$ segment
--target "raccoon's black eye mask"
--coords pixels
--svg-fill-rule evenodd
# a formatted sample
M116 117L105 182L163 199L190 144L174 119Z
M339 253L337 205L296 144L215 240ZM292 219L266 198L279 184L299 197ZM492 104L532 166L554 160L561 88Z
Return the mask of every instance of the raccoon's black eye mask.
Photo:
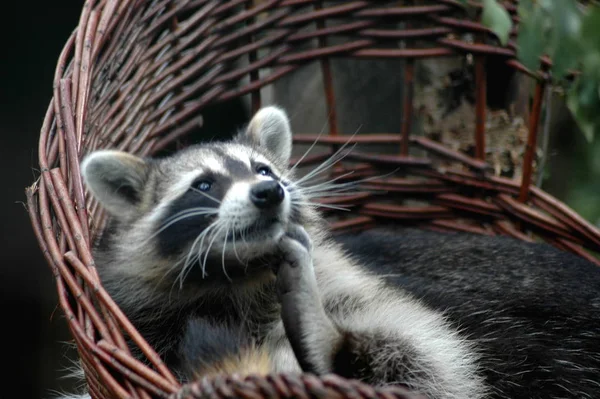
M194 183L192 186L192 188L199 190L203 192L207 192L211 189L213 182L209 180L204 179Z
M217 179L214 175L209 174L205 174L196 178L190 185L190 190L194 191L197 190L203 192L210 192Z
M258 163L260 164L256 164L255 169L258 174L264 176L268 176L277 179L277 178L269 166L262 164Z

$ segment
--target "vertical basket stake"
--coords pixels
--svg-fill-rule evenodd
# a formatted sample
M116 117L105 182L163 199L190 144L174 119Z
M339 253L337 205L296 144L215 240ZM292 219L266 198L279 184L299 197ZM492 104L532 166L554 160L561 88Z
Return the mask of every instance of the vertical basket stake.
M330 135L335 136L339 135L335 103L335 96L333 86L333 81L330 62L329 58L322 58L320 61L323 78L325 96L327 105L329 129ZM322 36L318 38L319 47L322 48L327 46L327 42L326 37ZM325 22L320 19L316 21L317 29L325 29ZM322 10L322 1L317 1L314 6L315 10Z
M476 104L475 149L475 157L480 160L485 160L485 131L487 98L486 93L485 59L483 55L475 56L475 94Z
M402 106L403 110L401 132L401 146L400 150L402 156L408 156L409 142L409 138L411 133L412 127L413 100L414 92L414 66L415 62L414 58L407 58L405 61L404 79L403 86L404 91L403 94ZM400 42L400 47L409 48L407 40ZM411 29L411 21L405 22L405 27L407 30ZM407 5L410 6L414 5L414 1L407 1Z
M527 142L523 162L523 173L518 200L521 202L526 202L529 195L529 189L531 182L533 170L533 164L535 153L536 153L538 128L541 114L543 96L546 84L546 67L542 63L542 73L536 84L535 92L529 121L529 129Z
M411 132L412 124L413 101L414 89L414 58L408 58L405 64L404 85L403 108L401 138L401 155L408 156L409 140L409 136Z
M260 109L262 101L261 96L260 88L251 92L251 104L252 114L255 114ZM250 82L253 83L259 79L259 70L252 70L250 73ZM250 64L254 63L257 59L257 50L251 50L248 55ZM245 4L246 10L251 10L254 6L254 0L248 0ZM248 35L248 44L251 44L253 40L253 35ZM248 21L247 25L254 24L254 17Z

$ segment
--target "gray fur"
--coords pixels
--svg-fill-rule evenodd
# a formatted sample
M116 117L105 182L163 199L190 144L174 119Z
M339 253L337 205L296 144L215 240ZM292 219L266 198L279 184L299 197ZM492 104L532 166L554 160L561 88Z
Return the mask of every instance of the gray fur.
M302 363L306 371L321 373L333 372L335 351L349 333L363 347L374 337L380 337L386 345L371 348L370 361L377 362L367 380L375 384L402 383L433 398L481 398L486 390L476 364L477 357L470 344L446 323L442 314L425 306L407 294L387 288L385 281L364 271L344 253L340 246L330 239L319 216L291 171L281 166L289 160L291 149L291 133L285 113L279 109L270 107L260 111L250 123L247 131L232 142L189 148L168 158L132 162L136 165L147 165L144 184L136 187L139 207L135 212L127 211L125 224L112 196L96 196L113 216L113 223L104 235L95 253L98 269L105 287L142 333L159 351L173 369L185 370L185 349L180 346L188 320L200 317L222 318L224 323L235 323L270 351L273 371L299 372ZM200 252L207 260L200 277L181 277L182 261L195 246L190 242L176 255L164 257L157 248L156 230L164 226L160 223L172 204L181 199L198 176L208 173L222 175L230 181L228 188L212 205L217 219L227 221L226 227L204 240ZM239 177L257 160L269 166L285 189L285 200L276 211L279 222L267 230L246 233L234 248L233 243L224 241L229 231L242 231L254 221L266 217L247 201L249 186L266 177L253 175L238 178L226 167L235 159ZM103 156L93 154L84 160L84 166L106 159L109 166L130 155L113 153L113 160L105 152ZM83 169L85 182L95 196L102 181L89 167ZM279 305L275 281L291 295ZM299 344L290 345L286 330L298 330ZM132 172L117 168L115 172L127 178ZM410 369L400 365L410 355ZM202 265L190 265L195 270Z
M363 266L385 278L392 287L402 287L430 307L443 310L447 319L475 344L480 355L478 362L491 389L490 398L596 398L600 392L600 346L600 268L579 257L544 244L527 243L506 237L492 237L461 233L439 233L408 229L386 227L359 234L337 237Z
M135 218L139 208L137 193L142 192L149 168L143 160L125 153L111 150L105 150L96 152L85 158L81 166L81 172L93 196L99 200L107 211L117 217L124 219Z
M292 150L292 135L289 121L285 112L277 107L271 106L260 109L252 119L247 129L246 136L252 140L253 144L266 150L284 167L288 165Z
M457 332L448 326L440 313L427 308L409 295L398 291L389 289L380 278L368 274L342 252L338 246L326 240L321 241L317 238L313 243L312 255L296 242L282 241L285 262L280 267L278 282L283 309L282 314L288 337L293 330L300 330L300 340L310 364L315 364L314 371L324 373L333 371L334 350L341 345L342 335L350 333L371 352L367 355L372 359L373 375L366 377L367 381L377 385L395 383L406 385L429 398L484 398L485 388L477 372L477 357L470 344L460 338Z
M384 234L376 232L333 240L310 200L317 192L285 165L290 153L291 134L285 114L280 109L266 108L235 141L188 148L168 158L133 161L133 165L145 165L144 184L134 186L135 210L112 212L113 219L94 253L103 284L143 335L184 380L189 379L198 359L213 359L236 348L256 347L269 353L271 372L334 372L374 384L402 384L431 398L562 398L593 397L600 358L591 343L599 337L600 274L590 263L547 247L493 237L474 239L469 235L450 236L400 231ZM279 181L285 191L285 199L273 209L258 211L247 195L254 183L271 179ZM212 200L189 189L207 176L216 176ZM180 208L209 212L190 223L189 215L164 230ZM97 176L84 167L84 177L92 193L99 193ZM110 211L115 202L111 196L97 195L97 199ZM548 324L536 325L539 311L548 313ZM257 162L272 169L268 176L258 173ZM229 342L223 328L235 331L235 342ZM211 235L203 235L217 220L220 224ZM117 168L126 177L141 174ZM254 228L256 222L272 220L271 224ZM589 327L575 331L569 323ZM189 253L201 256L190 264ZM576 274L585 269L588 279ZM547 269L560 271L547 276ZM130 156L112 153L118 159ZM578 352L586 357L571 357Z

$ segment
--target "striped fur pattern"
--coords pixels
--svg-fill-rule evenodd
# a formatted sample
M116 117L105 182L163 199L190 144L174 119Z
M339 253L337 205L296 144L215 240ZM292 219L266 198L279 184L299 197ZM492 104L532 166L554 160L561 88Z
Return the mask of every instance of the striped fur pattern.
M578 380L558 381L563 368L573 359L556 355L556 361L543 363L545 381L527 380L527 375L541 376L526 359L564 339L569 329L530 328L531 315L512 316L497 293L523 283L516 272L545 253L561 265L573 263L593 274L588 263L539 246L512 241L507 244L490 237L472 241L468 235L458 235L454 244L444 248L445 236L426 235L413 241L414 232L370 233L338 239L331 238L311 199L336 189L329 183L310 184L312 179L339 159L339 154L300 179L288 165L291 152L291 132L286 114L276 106L261 109L233 141L192 147L161 159L142 159L114 151L98 151L83 159L82 174L91 193L113 216L94 252L104 286L140 331L183 380L219 373L311 372L316 374L335 373L377 385L402 384L430 399L489 398L549 398L592 397L594 383ZM487 257L488 268L474 266L483 258L466 254L481 254L499 244L506 245L518 258ZM598 350L577 364L587 381L598 373ZM536 269L527 279L531 290L540 285L552 291L553 281ZM598 316L599 290L593 277L586 282L594 311ZM587 312L590 341L600 331ZM451 259L442 249L462 248L463 253ZM520 344L518 356L506 350L511 341ZM410 247L415 243L427 243L430 250ZM516 303L523 288L510 291ZM421 253L430 253L433 259L420 260ZM589 347L581 340L573 349Z

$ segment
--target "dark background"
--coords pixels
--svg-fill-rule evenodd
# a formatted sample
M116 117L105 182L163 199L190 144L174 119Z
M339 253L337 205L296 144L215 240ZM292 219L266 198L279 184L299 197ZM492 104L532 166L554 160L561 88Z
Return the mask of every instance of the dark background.
M11 1L3 3L0 43L0 114L2 189L0 197L0 210L2 214L2 246L0 250L0 307L4 315L1 332L3 371L0 378L3 382L0 392L0 398L50 398L56 396L56 390L70 389L69 382L58 378L69 365L66 356L69 351L64 343L70 339L62 313L58 308L53 277L42 256L32 232L24 205L24 189L37 178L37 141L43 118L52 95L52 86L55 64L63 45L77 24L82 2L68 1ZM576 209L586 210L583 204L580 209L577 201L582 201L596 211L599 185L583 184L592 177L588 172L593 157L581 157L581 147L589 148L575 128L570 117L563 107L558 106L554 118L555 132L552 139L550 163L555 166L550 170L550 180L545 188L558 197L575 205ZM578 182L593 194L585 196L572 187ZM600 173L600 163L595 162L596 172Z
M42 122L52 94L52 82L57 58L64 44L76 26L83 1L7 1L2 3L2 19L0 41L0 120L2 188L0 198L0 208L2 224L2 240L0 268L0 308L4 317L0 323L2 348L2 368L0 398L50 398L58 396L52 391L68 387L67 381L59 381L60 369L69 365L65 357L67 347L60 342L70 340L63 315L58 306L53 277L43 258L33 234L23 202L25 201L24 189L37 178L37 141Z

